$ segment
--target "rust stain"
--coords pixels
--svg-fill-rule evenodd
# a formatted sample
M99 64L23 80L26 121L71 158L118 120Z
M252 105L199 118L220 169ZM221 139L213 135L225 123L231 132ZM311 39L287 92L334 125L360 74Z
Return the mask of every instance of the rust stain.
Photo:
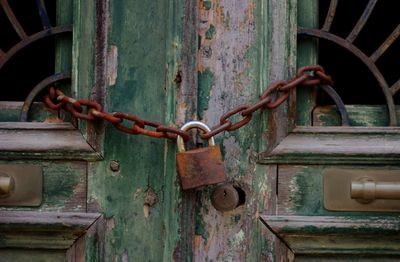
M198 65L198 72L203 73L205 69L204 68L203 64L201 62L201 55L199 55L198 62L199 62Z
M203 239L204 238L200 235L195 235L194 238L194 249L197 250L199 249L202 243Z
M146 204L143 205L143 209L144 217L147 219L150 215L150 206Z
M220 148L218 145L207 146L209 147L192 149L192 150L184 152L178 152L176 156L177 171L180 177L182 189L185 190L213 184L221 183L227 180L226 179Z
M60 123L64 122L64 119L62 118L57 117L59 116L50 116L48 117L42 122L47 123Z
M216 11L216 15L220 22L223 23L225 19L223 12L223 9L221 5L219 4L217 7Z
M245 14L247 18L247 20L249 23L253 23L254 21L254 12L256 5L255 3L250 3L248 7L247 9L246 7Z

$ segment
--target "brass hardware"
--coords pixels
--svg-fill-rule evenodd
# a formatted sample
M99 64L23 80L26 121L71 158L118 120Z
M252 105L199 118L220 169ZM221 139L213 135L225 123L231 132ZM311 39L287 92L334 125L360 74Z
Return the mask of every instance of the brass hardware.
M181 130L186 132L187 131L193 128L197 128L202 130L202 131L206 133L211 131L209 127L205 124L199 121L191 121L182 126ZM177 140L177 144L178 152L184 152L186 151L184 141L182 137L178 135ZM213 137L210 137L208 140L208 146L213 146L215 145L215 141Z
M371 202L377 199L391 199L393 200L400 199L400 182L375 182L372 178L365 177L351 183L351 198L356 199L360 202L365 203L364 201Z
M359 167L354 169L348 168L328 168L323 171L324 187L324 207L329 210L344 211L381 211L400 212L400 169L368 168Z
M11 194L14 189L14 179L10 176L6 174L2 173L0 173L0 198L8 197Z
M183 190L186 190L223 182L226 180L226 176L224 172L224 165L221 154L220 147L215 145L214 138L210 137L208 140L208 146L203 148L197 148L186 151L183 138L178 135L177 142L178 152L176 155L176 161L177 171L180 177L181 185ZM196 128L202 130L204 134L210 132L210 127L199 121L191 121L182 126L181 131L185 132L193 128Z
M0 164L0 206L39 206L42 201L42 168L36 165L18 164Z

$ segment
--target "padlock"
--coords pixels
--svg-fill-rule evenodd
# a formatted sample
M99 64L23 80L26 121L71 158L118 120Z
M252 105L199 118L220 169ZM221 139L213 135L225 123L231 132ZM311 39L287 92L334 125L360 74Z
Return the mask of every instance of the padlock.
M191 189L213 184L224 182L226 178L220 149L218 145L215 145L214 139L212 136L208 141L208 146L206 147L193 149L186 151L182 136L178 136L177 141L178 152L176 156L176 160L177 170L180 177L181 183L183 190ZM192 121L185 124L180 130L187 131L194 128L198 128L204 132L209 132L211 131L209 127L200 121Z

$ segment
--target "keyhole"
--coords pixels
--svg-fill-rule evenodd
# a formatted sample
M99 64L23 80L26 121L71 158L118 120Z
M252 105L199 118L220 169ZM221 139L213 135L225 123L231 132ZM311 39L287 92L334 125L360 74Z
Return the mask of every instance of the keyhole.
M212 203L214 207L218 210L223 212L226 211L230 211L245 203L245 194L244 190L239 187L236 187L231 184L223 184L221 185L216 187L213 192L211 198Z

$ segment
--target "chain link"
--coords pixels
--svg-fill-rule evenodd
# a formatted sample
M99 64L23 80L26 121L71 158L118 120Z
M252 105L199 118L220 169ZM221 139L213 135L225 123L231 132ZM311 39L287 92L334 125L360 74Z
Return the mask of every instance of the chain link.
M101 105L95 101L80 99L76 100L63 94L60 90L57 90L53 87L49 87L49 93L45 95L44 100L45 105L54 110L58 110L63 109L69 112L76 118L90 121L94 121L100 119L105 120L113 124L116 129L122 132L136 135L140 134L157 138L167 138L172 140L176 140L177 136L181 136L185 141L189 139L188 133L172 126L166 126L158 122L143 120L137 116L120 112L110 113L103 111ZM252 114L260 109L267 109L272 110L278 107L288 99L291 91L300 85L307 86L321 85L324 84L333 85L331 77L325 74L323 67L316 65L301 67L298 71L295 77L287 81L283 80L272 83L267 88L260 97L259 101L251 105L247 104L241 105L227 112L221 116L219 124L213 127L210 132L200 134L201 139L207 139L225 131L234 131L249 123L252 118ZM124 120L133 122L130 128L123 124ZM231 119L237 115L242 118L236 122L231 122ZM145 127L151 127L154 129L149 129Z

